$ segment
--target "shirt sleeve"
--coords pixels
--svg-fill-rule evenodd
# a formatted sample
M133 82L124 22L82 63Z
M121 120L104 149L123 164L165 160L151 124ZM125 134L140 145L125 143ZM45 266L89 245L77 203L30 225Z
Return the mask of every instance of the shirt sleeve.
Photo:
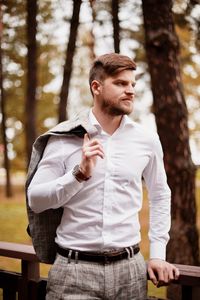
M35 213L39 213L51 208L55 209L61 207L83 187L83 183L78 182L72 174L72 170L66 171L64 161L64 156L63 143L62 138L58 137L50 137L50 138L44 152L43 157L38 166L38 168L29 186L28 191L28 202L30 207Z
M166 246L169 239L169 233L171 222L170 207L171 209L171 192L167 183L166 173L164 168L163 157L163 153L160 141L157 135L153 141L151 157L144 171L143 175L147 188L148 192L150 213L149 214L150 218L149 223L149 232L148 234L150 242L150 258L159 258L165 260L166 258Z

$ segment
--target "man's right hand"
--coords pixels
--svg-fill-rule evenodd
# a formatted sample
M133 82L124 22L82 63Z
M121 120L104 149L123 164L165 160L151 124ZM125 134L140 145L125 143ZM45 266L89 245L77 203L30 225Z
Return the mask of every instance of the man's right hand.
M96 164L97 158L98 156L103 159L105 156L102 145L101 144L98 139L94 139L90 140L88 135L87 132L84 136L82 151L82 160L79 167L80 167L81 172L87 177L88 177L92 176L92 172Z

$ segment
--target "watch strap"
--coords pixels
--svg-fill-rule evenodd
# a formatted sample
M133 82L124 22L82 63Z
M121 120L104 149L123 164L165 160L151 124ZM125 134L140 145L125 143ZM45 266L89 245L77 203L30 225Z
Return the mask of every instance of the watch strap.
M74 177L75 177L78 182L81 182L89 180L91 177L92 176L87 177L83 174L81 170L79 165L76 165L73 170L72 173Z

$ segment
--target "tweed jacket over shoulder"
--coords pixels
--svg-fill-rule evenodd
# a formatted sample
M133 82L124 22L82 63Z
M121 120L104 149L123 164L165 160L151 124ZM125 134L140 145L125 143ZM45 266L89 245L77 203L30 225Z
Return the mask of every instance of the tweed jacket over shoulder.
M50 136L65 136L74 135L78 136L83 137L86 132L92 137L96 132L96 128L89 123L88 118L88 111L84 111L78 116L71 120L62 122L52 129L37 138L33 146L31 158L29 166L26 184L26 202L29 225L28 228L28 233L30 234L36 254L40 261L46 263L53 263L56 255L56 246L55 242L56 230L60 223L63 211L63 208L53 209L49 209L43 212L37 214L32 211L28 204L28 198L27 193L28 187L36 171Z

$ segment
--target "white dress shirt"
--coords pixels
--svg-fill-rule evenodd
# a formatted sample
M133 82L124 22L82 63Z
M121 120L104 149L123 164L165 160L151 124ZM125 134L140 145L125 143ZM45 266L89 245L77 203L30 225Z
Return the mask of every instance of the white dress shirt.
M81 159L83 139L75 136L63 137L50 137L37 171L33 178L28 190L29 205L34 212L39 213L50 208L57 208L62 206L64 210L61 222L57 229L56 243L61 247L87 251L102 251L127 247L139 243L141 239L138 213L141 209L143 196L142 189L142 177L144 178L148 191L150 206L149 238L150 242L150 258L156 258L165 259L166 245L169 238L168 232L170 228L170 203L171 193L166 181L166 176L163 164L163 154L160 142L157 134L149 132L140 125L134 122L129 117L124 116L119 127L112 135L108 135L101 127L91 111L89 117L92 124L99 130L95 138L99 139L103 146L105 154L105 159L97 158L97 162L91 178L87 181L80 183L72 176L72 171L75 165L80 163Z

